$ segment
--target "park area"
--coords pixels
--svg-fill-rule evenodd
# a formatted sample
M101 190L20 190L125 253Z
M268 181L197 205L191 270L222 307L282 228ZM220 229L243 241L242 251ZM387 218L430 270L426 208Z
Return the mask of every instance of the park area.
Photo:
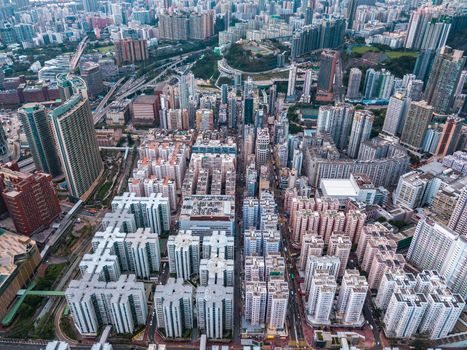
M353 46L351 51L353 56L354 55L362 55L366 53L373 52L381 53L386 55L389 59L396 59L405 56L413 57L417 57L417 52L413 51L400 50L382 49L378 47L372 46Z

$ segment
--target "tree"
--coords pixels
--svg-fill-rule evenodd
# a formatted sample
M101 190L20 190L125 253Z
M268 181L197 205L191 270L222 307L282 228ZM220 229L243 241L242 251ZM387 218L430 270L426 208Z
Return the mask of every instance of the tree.
M410 344L410 345L414 347L415 350L423 350L427 349L431 347L431 342L428 337L428 334L426 333L419 333L421 334L416 334Z

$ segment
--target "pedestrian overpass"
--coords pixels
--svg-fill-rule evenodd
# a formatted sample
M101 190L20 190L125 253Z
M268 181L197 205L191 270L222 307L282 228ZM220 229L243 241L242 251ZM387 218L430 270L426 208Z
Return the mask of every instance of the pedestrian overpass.
M32 282L27 289L20 289L17 293L18 298L14 304L5 316L2 321L2 325L6 327L10 325L14 319L20 307L23 303L27 296L53 297L62 297L65 295L63 291L38 291L32 289L36 286L36 282Z

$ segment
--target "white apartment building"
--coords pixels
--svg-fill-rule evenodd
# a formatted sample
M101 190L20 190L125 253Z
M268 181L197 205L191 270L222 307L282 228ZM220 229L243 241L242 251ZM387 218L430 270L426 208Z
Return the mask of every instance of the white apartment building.
M271 280L268 283L268 288L267 319L267 323L268 329L275 330L283 330L284 328L287 311L289 291L288 283L281 279Z
M225 231L213 231L212 235L203 237L202 248L202 258L207 259L215 257L222 257L226 259L234 259L234 236L228 236Z
M112 206L112 211L114 212L121 209L125 210L129 213L134 214L134 216L137 227L142 228L149 227L155 233L159 235L170 230L170 222L171 218L170 213L170 207L168 198L163 198L161 194L153 194L149 197L137 197L136 194L127 192L120 196L113 197Z
M194 236L190 230L184 231L185 230L180 230L177 235L172 235L168 238L167 247L170 273L176 273L178 278L185 280L189 280L194 275L198 275L199 271L200 253L200 236Z
M349 325L358 325L363 324L364 320L362 316L362 311L368 291L368 284L365 277L360 275L359 270L346 270L343 276L337 303L337 318L341 320L342 323Z
M309 322L313 324L326 325L330 323L330 316L337 287L336 281L334 276L330 275L328 271L319 269L314 272L310 287L307 305L307 315Z
M201 259L199 267L200 286L217 285L229 287L234 287L234 259L225 259L219 256L215 256L208 259Z
M460 235L453 243L441 268L440 273L445 277L447 284L453 292L458 293L465 299L467 298L467 237L464 235Z
M392 336L404 338L409 337L415 333L427 333L430 339L436 339L446 337L453 329L463 311L465 305L465 301L460 294L452 293L446 283L445 279L436 271L430 270L426 270L417 275L414 287L412 281L410 281L411 288L399 288L396 284L396 288L392 295L384 318L386 327L386 333ZM399 313L399 319L396 318Z
M437 288L427 295L428 306L423 319L419 327L419 333L427 332L430 339L436 339L446 337L451 332L463 311L466 304L463 298L458 294L454 294L448 289Z
M394 194L395 203L399 204L404 207L410 209L414 209L427 204L431 204L441 184L441 180L432 176L431 174L422 174L416 171L412 171L405 174L400 177L396 190Z
M147 314L148 314L144 283L136 281L136 275L121 275L118 281L112 282L99 281L97 275L92 275L86 274L81 280L72 280L65 292L65 296L78 331L83 335L96 335L100 327L107 325L112 325L116 333L133 333L137 326L146 324Z
M407 256L407 259L417 267L423 269L435 270L440 271L443 264L446 260L450 260L448 255L453 244L458 238L458 234L445 226L436 222L427 219L423 219L418 222Z
M285 258L280 255L280 253L272 253L264 258L265 264L265 277L266 281L279 278L282 279L285 275L285 269L286 265Z
M405 259L402 254L397 254L393 251L387 251L383 250L381 251L377 251L372 261L370 269L368 273L368 282L370 289L379 289L382 279L384 275L387 271L391 271L404 268L406 263Z
M263 256L245 256L244 263L245 281L265 281L265 262Z
M416 282L415 276L411 273L407 273L402 269L398 269L396 270L388 271L383 275L378 292L376 296L375 303L376 307L381 310L386 310L393 293L401 289L408 289L415 288Z
M304 281L305 287L305 291L309 293L312 283L314 274L316 270L325 270L336 279L340 268L340 259L335 256L315 256L309 255L308 258L305 273L305 277Z
M251 281L245 283L245 303L244 305L245 309L244 313L245 315L245 319L253 326L259 326L263 327L265 324L267 307L268 295L267 282Z
M322 256L324 248L324 241L322 237L314 233L307 233L302 237L302 241L299 260L299 264L298 268L302 271L305 271L308 258L309 255L316 256Z
M344 233L335 232L330 236L329 244L327 250L327 255L334 256L338 257L340 261L340 265L338 275L339 277L343 276L346 268L350 253L352 245L352 243L349 236Z
M258 198L252 197L246 197L243 202L243 228L245 231L251 228L259 228L260 222L260 203Z
M233 287L226 287L215 285L210 285L206 287L202 286L197 288L196 296L197 310L197 316L198 328L207 335L208 338L215 339L222 339L225 331L233 331L234 295Z
M169 278L165 285L160 284L155 286L154 299L154 310L157 324L157 328L163 328L167 338L181 338L185 330L193 328L194 314L194 307L193 302L194 290L193 286L188 283L184 283L182 279Z
M160 269L160 262L161 258L159 240L158 235L153 233L150 228L139 228L136 232L127 234L125 240L125 246L128 258L129 271L134 272L138 278L149 279L151 273L158 272Z
M87 274L94 275L98 276L98 281L105 282L117 281L121 275L121 271L118 256L114 254L112 254L109 248L105 247L106 248L97 248L93 253L85 254L79 264L79 268L82 276Z
M461 234L467 230L467 185L462 190L456 205L453 211L449 221L448 227L460 234ZM458 162L454 160L453 165L458 164L457 168L462 165L463 161L461 157ZM464 164L463 169L466 169L466 166ZM452 162L452 159L449 160Z
M253 228L244 231L244 256L253 255L261 255L265 256L276 253L280 251L280 233L277 229L259 230Z
M397 292L393 293L384 317L385 331L387 336L399 338L409 338L416 333L426 311L428 304L425 294L416 292L412 289L399 289Z

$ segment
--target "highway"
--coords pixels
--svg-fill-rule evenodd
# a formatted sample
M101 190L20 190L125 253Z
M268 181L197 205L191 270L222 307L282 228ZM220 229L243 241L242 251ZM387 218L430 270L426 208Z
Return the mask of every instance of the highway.
M74 71L78 65L80 59L88 42L88 36L85 36L82 40L78 46L75 54L70 61L70 72L74 72Z
M123 77L117 81L111 88L99 104L94 113L93 116L94 125L96 125L102 118L105 114L107 110L107 103L108 101L112 96L125 78L126 77Z

